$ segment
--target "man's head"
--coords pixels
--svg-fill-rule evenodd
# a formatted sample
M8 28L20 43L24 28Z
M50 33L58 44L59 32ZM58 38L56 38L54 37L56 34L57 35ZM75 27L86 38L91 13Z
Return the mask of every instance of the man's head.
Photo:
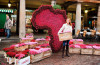
M6 20L9 20L9 16L7 14L6 16Z

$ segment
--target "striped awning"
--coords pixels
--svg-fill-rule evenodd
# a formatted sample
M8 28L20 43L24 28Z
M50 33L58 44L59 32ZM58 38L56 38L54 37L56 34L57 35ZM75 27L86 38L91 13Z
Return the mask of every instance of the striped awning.
M13 13L13 9L0 9L0 12L11 13Z

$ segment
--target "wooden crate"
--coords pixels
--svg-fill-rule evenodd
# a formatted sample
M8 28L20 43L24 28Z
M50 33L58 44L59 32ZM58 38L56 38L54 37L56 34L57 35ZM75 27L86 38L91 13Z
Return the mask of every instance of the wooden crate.
M46 58L51 56L52 54L52 50L48 50L48 51L43 52L43 58Z
M80 54L80 48L69 48L69 53L73 53Z
M28 49L28 45L26 45L22 46L13 48L17 51L25 51L23 50Z
M29 49L34 48L38 45L36 44L31 44L33 45L28 45L28 47Z
M42 44L46 43L46 40L40 40L35 42L38 42L38 44Z
M91 48L89 49L81 49L81 54L93 54L93 49Z
M70 40L72 39L72 33L70 32L66 32L68 33L62 33L58 35L59 37L59 41Z
M15 58L8 57L8 59L7 60L9 64L11 64L15 62Z
M15 64L13 65L26 65L30 63L30 56L27 56L27 57L20 59L15 59L15 63L14 61Z
M43 51L42 53L34 55L30 55L31 63L36 62L42 60L43 56Z
M75 41L77 40L73 41L74 44L83 44L83 41Z
M93 49L93 55L100 55L100 49Z
M4 53L4 57L7 58L7 55L5 51Z

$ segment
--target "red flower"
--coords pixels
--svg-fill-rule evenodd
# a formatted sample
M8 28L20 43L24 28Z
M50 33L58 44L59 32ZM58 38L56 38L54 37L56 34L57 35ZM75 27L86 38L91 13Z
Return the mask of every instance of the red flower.
M40 6L36 11L35 9L35 13L34 11L32 17L31 21L33 25L36 29L47 29L48 31L48 35L49 35L51 40L50 41L50 45L54 53L55 52L56 52L60 50L62 45L62 42L59 42L59 39L57 34L59 30L65 22L65 21L67 17L66 16L66 12L62 10L56 10L51 7L53 6L46 5L42 5L44 6Z
M51 45L47 44L42 44L39 46L44 47L49 47Z
M41 48L36 48L34 49L39 50Z
M3 48L4 51L7 52L11 50L14 50L14 47L10 47L8 48Z
M35 42L34 38L33 40L32 38L31 42Z
M25 50L22 52L24 52L28 53L29 51L30 50Z
M7 52L7 55L11 57L15 57L16 53L14 52Z

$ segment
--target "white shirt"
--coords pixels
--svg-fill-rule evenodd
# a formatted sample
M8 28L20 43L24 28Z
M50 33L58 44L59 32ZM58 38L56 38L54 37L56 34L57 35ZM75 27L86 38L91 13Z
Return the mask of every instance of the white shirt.
M71 26L66 23L64 24L63 25L58 32L58 34L61 33L68 32L72 32L72 26Z

